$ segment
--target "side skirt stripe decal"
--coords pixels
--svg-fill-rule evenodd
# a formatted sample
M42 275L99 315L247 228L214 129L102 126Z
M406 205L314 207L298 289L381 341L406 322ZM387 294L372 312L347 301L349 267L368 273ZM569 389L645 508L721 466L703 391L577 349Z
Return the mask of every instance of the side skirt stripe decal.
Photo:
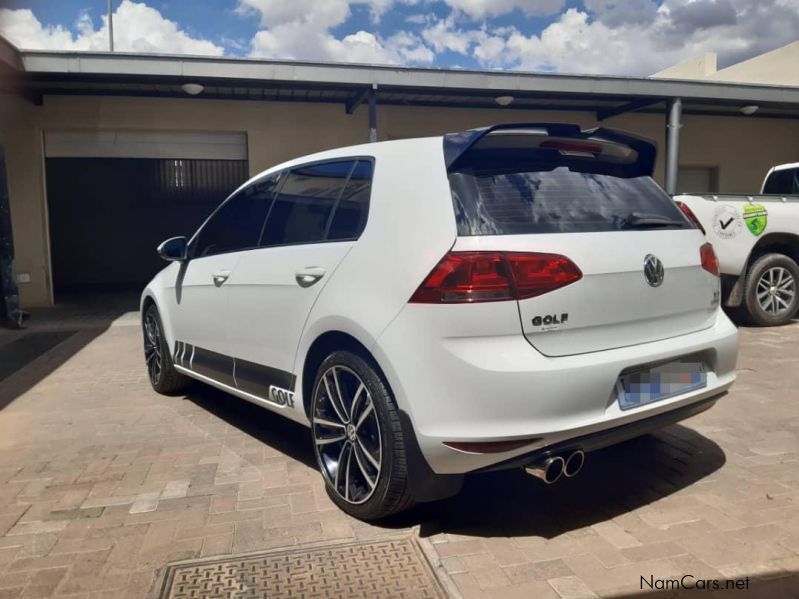
M280 406L293 406L293 398L296 381L296 376L289 372L225 355L180 341L176 341L174 355L175 364L192 371Z
M235 361L235 378L237 382L237 387L250 393L264 397L269 397L269 387L274 386L293 392L295 385L295 376L288 372L236 358Z
M193 349L193 356L191 368L194 371L214 379L229 386L235 386L233 378L233 358L225 355L195 346ZM185 361L182 365L186 367Z

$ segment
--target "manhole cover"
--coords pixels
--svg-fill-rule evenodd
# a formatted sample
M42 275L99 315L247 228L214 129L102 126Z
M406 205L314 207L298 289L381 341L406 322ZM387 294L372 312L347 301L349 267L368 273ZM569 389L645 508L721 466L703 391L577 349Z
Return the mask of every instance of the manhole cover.
M265 552L260 554L172 564L167 567L160 595L162 599L264 598L329 597L333 598L382 597L442 599L446 596L413 539L403 538L362 543L329 545L324 547Z

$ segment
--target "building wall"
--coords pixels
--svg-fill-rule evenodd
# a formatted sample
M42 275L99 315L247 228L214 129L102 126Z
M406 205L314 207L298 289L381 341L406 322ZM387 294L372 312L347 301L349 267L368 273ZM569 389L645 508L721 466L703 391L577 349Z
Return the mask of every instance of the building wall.
M688 79L700 79L705 78L717 72L717 53L709 52L683 61L677 64L667 68L652 75L653 78Z
M799 86L799 40L787 45L721 69L717 69L717 54L707 53L684 61L652 75L653 78L690 79L701 79L726 82L791 86Z
M799 86L799 40L785 46L722 69L708 76L709 80L730 82L764 84Z
M6 170L15 250L15 272L27 272L31 274L32 283L20 285L20 300L23 307L49 304L52 298L49 283L49 249L45 207L42 135L38 120L42 111L28 103L9 95L0 95L0 131L5 149Z
M229 101L194 99L47 96L40 107L5 96L0 127L6 147L7 165L16 251L16 271L32 273L32 283L20 285L21 301L27 307L51 303L46 200L43 167L43 132L49 130L81 129L225 131L247 131L250 172L255 174L281 161L319 150L368 141L367 109L361 106L354 115L346 115L342 105ZM799 153L799 121L726 117L685 116L684 120L681 164L688 166L717 166L721 191L756 191L767 169L773 164L797 160ZM571 122L586 126L596 125L593 113L422 108L418 107L378 106L378 127L380 140L437 134L502 122ZM664 149L665 121L664 115L635 113L614 117L601 125L625 129L653 138ZM663 182L663 152L659 154L656 178Z

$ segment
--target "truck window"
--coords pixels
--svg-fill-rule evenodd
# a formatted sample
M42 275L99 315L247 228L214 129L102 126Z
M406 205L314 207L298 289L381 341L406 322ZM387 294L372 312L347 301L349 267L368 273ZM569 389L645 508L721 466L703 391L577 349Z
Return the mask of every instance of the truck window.
M763 194L799 194L799 168L792 168L774 171L769 175L763 187Z

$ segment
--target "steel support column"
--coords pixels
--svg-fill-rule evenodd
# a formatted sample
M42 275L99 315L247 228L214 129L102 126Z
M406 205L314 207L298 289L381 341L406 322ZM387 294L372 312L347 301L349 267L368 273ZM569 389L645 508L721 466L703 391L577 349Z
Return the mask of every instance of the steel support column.
M678 176L680 145L680 136L682 108L682 102L681 98L674 98L668 102L666 164L665 178L667 194L676 194L678 185Z
M372 84L369 95L369 127L370 131L369 140L371 142L377 142L377 84Z
M114 53L114 44L113 21L113 0L108 0L108 22L109 44L109 51Z

